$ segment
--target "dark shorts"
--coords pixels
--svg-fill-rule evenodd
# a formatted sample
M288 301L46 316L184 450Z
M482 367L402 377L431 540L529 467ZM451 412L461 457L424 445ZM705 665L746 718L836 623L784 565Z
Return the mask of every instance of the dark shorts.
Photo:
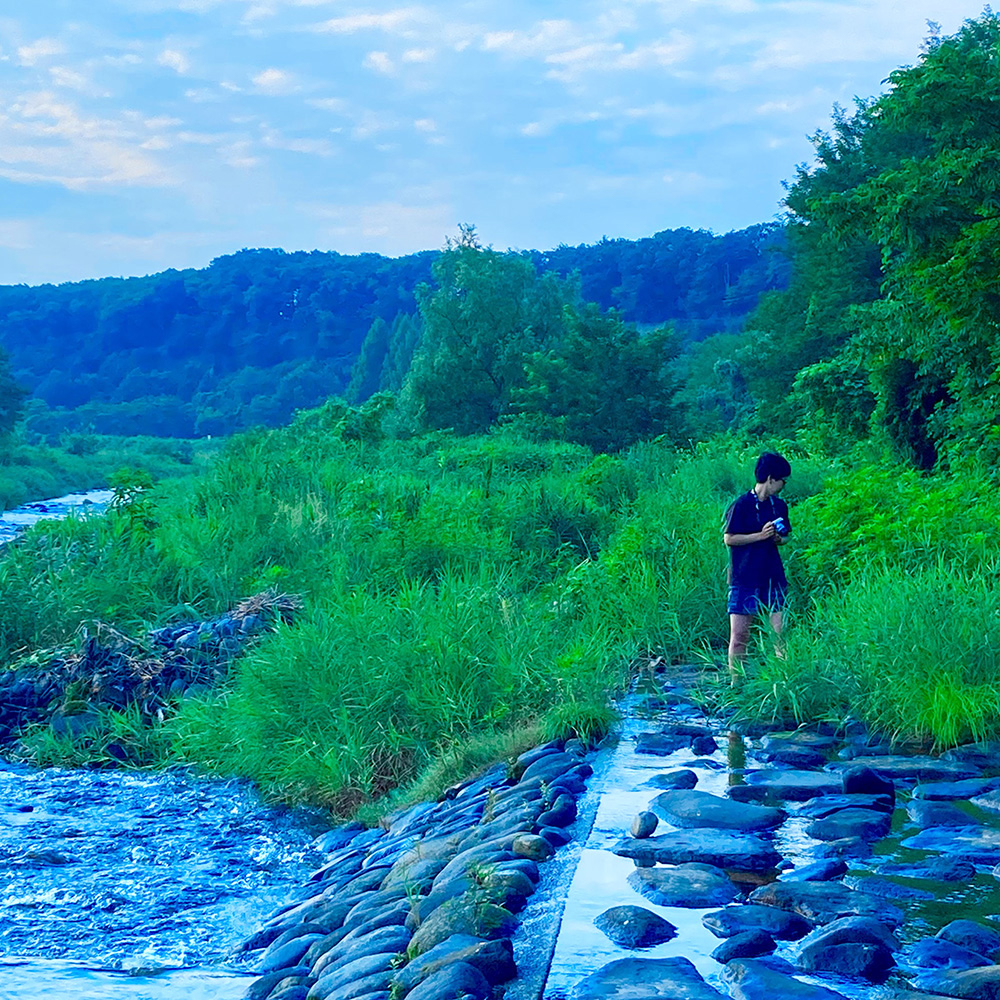
M727 613L754 616L763 613L771 613L782 610L786 605L787 587L773 584L763 589L738 585L730 586L728 596Z

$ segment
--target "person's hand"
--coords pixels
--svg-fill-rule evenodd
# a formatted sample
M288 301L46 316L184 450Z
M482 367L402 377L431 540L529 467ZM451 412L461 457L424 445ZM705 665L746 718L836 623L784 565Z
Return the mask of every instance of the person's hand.
M767 540L776 537L776 528L773 521L768 521L763 526L760 532L761 540Z

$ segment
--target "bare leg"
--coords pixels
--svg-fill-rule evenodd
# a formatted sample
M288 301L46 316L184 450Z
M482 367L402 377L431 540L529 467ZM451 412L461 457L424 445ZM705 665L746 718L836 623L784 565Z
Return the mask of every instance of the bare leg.
M730 638L728 652L728 660L732 684L736 683L740 667L744 658L749 639L752 617L748 615L736 614L730 614Z
M771 613L769 617L774 634L774 652L776 657L780 659L785 659L785 647L783 639L784 623L784 612L779 610Z

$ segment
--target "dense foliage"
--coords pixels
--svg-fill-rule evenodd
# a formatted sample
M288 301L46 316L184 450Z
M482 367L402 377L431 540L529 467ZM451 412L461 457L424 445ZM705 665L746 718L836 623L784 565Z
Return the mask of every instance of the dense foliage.
M278 250L246 250L214 260L210 267L127 279L112 278L60 285L0 287L0 346L9 352L15 378L30 391L29 429L52 439L65 429L184 437L224 434L257 425L274 426L290 419L296 409L314 406L329 396L346 393L356 403L381 390L399 390L422 332L415 296L419 285L430 280L437 251L391 259L372 254L348 256L330 252L288 253ZM721 236L687 230L666 231L641 241L604 240L594 245L509 255L537 274L563 278L579 272L579 299L618 309L623 319L649 325L673 322L694 337L738 327L762 291L782 287L788 268L773 248L782 241L780 226L758 226ZM0 376L0 417L3 421L4 384Z

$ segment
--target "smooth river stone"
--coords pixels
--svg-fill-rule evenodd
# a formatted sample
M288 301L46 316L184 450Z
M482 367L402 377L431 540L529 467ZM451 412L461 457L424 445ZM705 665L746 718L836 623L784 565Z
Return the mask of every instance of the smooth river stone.
M944 752L941 758L951 761L959 761L986 768L1000 768L1000 741L985 741L977 743L961 745Z
M667 789L689 789L694 788L698 780L696 773L688 769L676 770L655 775L644 784L648 787Z
M802 801L821 795L839 794L843 790L841 777L825 772L798 770L764 769L745 774L746 784L755 789L762 789L767 796L776 800ZM735 789L740 786L734 786L728 791L731 797L736 798Z
M975 778L958 781L928 782L916 785L912 792L913 798L929 800L950 800L955 799L970 800L1000 787L1000 778Z
M855 758L850 766L865 766L889 778L926 782L962 780L981 776L981 769L973 765L926 756L873 756ZM844 765L833 765L840 768Z
M774 828L783 822L784 814L782 810L737 802L707 793L691 790L666 791L654 798L650 806L653 812L674 826L687 829L694 828L712 828L750 832Z
M792 747L807 747L813 750L829 750L836 746L837 740L833 737L803 731L789 734L773 734L765 736L761 742L762 748L770 752Z
M879 839L888 833L891 825L891 817L887 813L861 809L845 809L811 823L804 829L807 835L817 840L832 841L854 836L867 840Z
M705 914L702 918L702 922L715 936L724 938L754 930L766 931L771 937L781 940L798 940L810 931L811 925L799 915L775 907L752 904L740 904L725 907L719 910Z
M921 977L919 984L922 988L937 990L948 997L969 1000L994 1000L1000 996L1000 965L991 965L983 967L959 971L942 971Z
M973 823L973 818L949 802L941 801L912 799L907 805L906 810L909 817L916 825L922 828L937 827L964 827Z
M722 980L728 985L734 1000L846 1000L843 994L823 987L805 983L770 967L764 961L751 959L739 959L728 962L721 974Z
M902 958L904 964L916 969L944 969L959 970L992 965L990 959L973 951L937 937L919 940L910 945L904 950Z
M614 943L624 948L648 948L676 937L676 927L662 917L645 908L631 905L611 907L594 919L595 926Z
M677 831L644 839L625 838L616 845L613 852L620 856L632 858L641 864L682 864L692 862L708 864L727 870L760 872L774 869L782 859L771 844L752 834L701 829Z
M690 961L681 957L658 959L625 958L609 963L577 984L570 993L571 1000L720 1000L722 995L706 983Z
M860 891L850 889L839 883L807 882L776 882L761 886L750 894L750 903L773 906L798 914L814 925L821 926L845 916L869 916L893 928L902 923L903 913L894 906Z
M978 864L994 866L1000 862L1000 829L971 826L956 828L937 827L925 830L901 842L901 846L919 850L934 851L950 855L959 855L963 860Z
M637 868L628 878L628 883L638 893L657 905L696 908L725 905L733 900L738 891L723 870L711 865L697 864L684 864L674 867Z
M635 751L639 754L662 756L667 756L679 750L688 748L691 742L690 737L653 733L643 733L638 736Z
M888 796L882 795L852 794L838 794L818 796L807 801L795 809L795 815L821 819L841 810L853 808L870 809L888 813L892 811L892 803Z

